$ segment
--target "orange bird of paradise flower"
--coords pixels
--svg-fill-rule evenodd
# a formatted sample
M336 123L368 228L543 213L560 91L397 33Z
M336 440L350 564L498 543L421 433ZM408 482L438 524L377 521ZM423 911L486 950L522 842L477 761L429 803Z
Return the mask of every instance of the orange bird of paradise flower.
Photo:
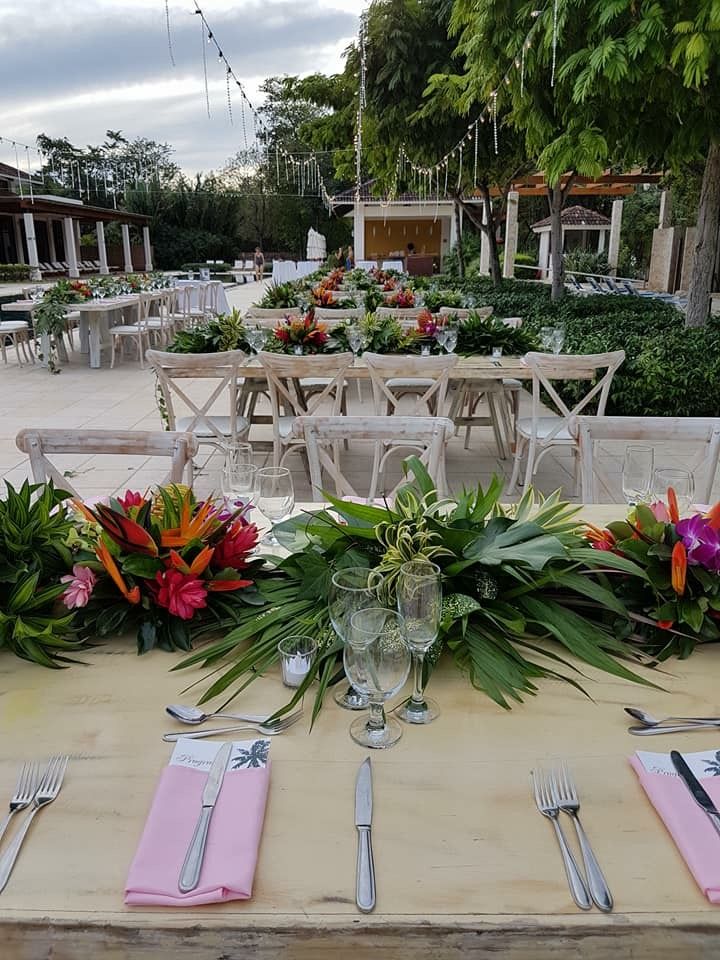
M206 501L192 518L189 497L185 497L182 504L179 527L166 530L161 533L161 545L165 547L185 547L192 539L201 539L212 530L217 521L216 512L211 503Z
M679 523L680 517L678 503L676 493L673 487L669 487L667 493L668 503L668 507L671 523Z
M114 559L106 545L100 541L96 549L96 554L99 560L113 581L127 601L132 604L138 604L141 598L140 594L140 590L137 585L129 590Z
M682 541L678 541L673 548L671 558L671 581L673 590L679 595L683 594L686 586L687 564L687 553L684 545Z

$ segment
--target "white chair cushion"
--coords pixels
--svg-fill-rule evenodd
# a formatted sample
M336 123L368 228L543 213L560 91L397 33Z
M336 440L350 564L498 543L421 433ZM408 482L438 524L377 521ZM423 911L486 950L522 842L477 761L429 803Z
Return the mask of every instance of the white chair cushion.
M212 416L205 419L212 423L223 436L232 436L230 416ZM206 422L202 420L191 429L195 436L202 438L211 438L216 436L205 423ZM182 432L187 431L193 422L194 417L185 417L179 419L176 423L175 431ZM249 422L243 417L236 417L236 431L239 435L249 429Z
M142 328L137 325L117 325L110 328L110 332L114 335L136 335L142 332Z
M28 323L21 321L4 321L0 323L0 332L5 333L5 334L19 332L28 330Z
M518 390L522 388L522 383L520 380L513 378L503 378L502 383L504 388L511 390Z
M537 422L536 434L537 438L541 440L549 436L558 425L560 417L547 417L545 418L539 418ZM517 428L518 433L525 437L529 438L532 434L532 419L528 418L518 419ZM575 444L575 441L571 436L566 426L563 426L553 437L551 442L566 443Z
M391 378L385 382L386 387L391 390L400 388L405 389L411 388L424 390L432 386L436 382L432 379L420 378Z

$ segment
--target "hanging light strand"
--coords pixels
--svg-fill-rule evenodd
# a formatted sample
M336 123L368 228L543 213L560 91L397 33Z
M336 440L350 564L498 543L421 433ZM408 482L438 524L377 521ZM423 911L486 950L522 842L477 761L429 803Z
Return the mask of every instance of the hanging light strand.
M170 17L169 0L165 0L165 13L166 29L169 55L172 66L176 66L174 55Z

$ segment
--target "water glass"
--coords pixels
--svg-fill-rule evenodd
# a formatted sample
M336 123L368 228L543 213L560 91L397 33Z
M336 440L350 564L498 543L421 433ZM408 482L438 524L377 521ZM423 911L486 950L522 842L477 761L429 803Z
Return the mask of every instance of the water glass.
M445 345L448 333L448 328L445 326L439 326L434 335L436 342L442 347L446 346Z
M349 567L337 571L333 574L328 595L328 610L331 622L336 634L343 642L347 642L349 636L350 622L353 615L360 610L378 606L378 590L383 578L374 575L370 569L365 567ZM366 709L368 705L368 697L350 687L335 694L335 702L343 708L353 710Z
M422 344L421 347L421 356L424 357L429 357L430 355L430 346L426 344Z
M542 327L540 331L540 341L543 352L551 352L552 350L554 330L556 328L550 327Z
M228 508L232 510L247 504L252 504L255 496L257 468L251 463L234 462L224 467L222 477L222 492Z
M265 345L268 335L266 330L260 327L249 327L246 332L245 338L250 348L257 354Z
M452 354L457 346L458 336L458 331L456 327L448 327L446 330L446 334L444 344L445 349L448 354Z
M654 448L646 446L632 445L626 448L623 465L622 482L623 497L628 505L632 506L648 501L654 468Z
M295 501L292 477L289 469L282 467L271 467L257 470L256 476L255 497L256 506L259 510L271 524L278 523L290 516L293 510ZM280 544L271 528L263 543L267 546L279 548Z
M492 347L491 356L493 360L501 360L503 351L502 347Z
M295 689L300 686L311 669L317 652L317 643L312 637L297 635L288 637L280 641L277 648L281 658L282 677L284 685Z
M552 352L557 356L562 350L565 339L565 330L561 327L555 327L553 331L550 344Z
M694 477L692 472L682 469L656 469L653 474L652 487L652 494L653 500L666 501L669 488L674 490L677 500L680 515L690 510L694 500Z
M394 745L402 735L402 728L396 720L385 716L384 703L399 692L405 683L409 674L411 662L410 650L405 639L404 623L396 611L378 607L371 607L355 613L351 618L348 639L345 644L343 658L346 675L354 688L368 697L370 706L370 716L361 716L350 725L350 735L355 742L366 748L383 749Z
M348 345L356 358L363 346L364 338L362 331L357 326L353 325L347 328L347 333Z
M414 690L411 698L402 705L397 714L405 722L419 724L429 723L439 715L438 703L424 697L423 668L425 655L437 637L441 618L442 594L440 569L436 564L423 560L405 562L401 567L397 583L397 609L404 623L406 639L412 653L414 672Z

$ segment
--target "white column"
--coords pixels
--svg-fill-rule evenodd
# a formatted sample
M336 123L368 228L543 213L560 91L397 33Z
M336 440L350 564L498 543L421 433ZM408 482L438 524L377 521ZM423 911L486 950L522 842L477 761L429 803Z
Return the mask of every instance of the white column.
M17 262L21 264L25 264L25 258L24 249L21 226L20 227L21 220L16 216L14 219L15 238L17 257Z
M57 256L54 231L54 223L52 218L48 218L47 221L48 247L48 254L51 263L57 260Z
M518 231L518 215L519 193L515 191L509 191L507 199L504 255L503 268L503 278L513 278L515 269L515 259L517 251Z
M29 264L31 268L31 279L36 280L40 280L42 276L40 272L33 214L25 212L23 216L25 235L28 252Z
M72 278L78 278L80 275L78 265L75 231L74 230L73 221L71 217L65 217L63 221L64 227L65 258L69 266L68 275Z
M550 233L548 229L540 233L540 238L538 260L538 264L543 278L547 278L548 274L549 261L550 257Z
M150 241L150 232L148 226L143 226L143 243L144 247L145 269L146 272L152 272L153 268L152 259L152 253Z
M96 232L98 248L98 257L100 264L100 274L105 275L109 274L109 270L107 260L107 255L104 230L104 223L101 221L96 221Z
M599 255L604 251L605 247L605 237L606 231L601 228L598 232L598 240L597 251Z
M365 225L364 204L356 200L354 207L353 230L354 254L356 261L365 259L365 251L364 247L365 233Z
M132 257L129 232L129 225L126 223L122 223L121 226L122 240L124 259L124 269L126 273L132 273L133 271Z
M608 248L608 261L611 274L616 276L619 255L620 243L620 236L622 219L623 203L623 199L615 199L612 205L610 234Z
M490 248L487 234L481 230L480 239L480 247L479 274L485 276L489 275L489 268ZM482 220L483 224L487 224L487 211L483 202L482 213Z
M659 221L658 226L662 228L670 227L672 218L672 207L671 194L670 190L663 190L661 193L660 198Z

